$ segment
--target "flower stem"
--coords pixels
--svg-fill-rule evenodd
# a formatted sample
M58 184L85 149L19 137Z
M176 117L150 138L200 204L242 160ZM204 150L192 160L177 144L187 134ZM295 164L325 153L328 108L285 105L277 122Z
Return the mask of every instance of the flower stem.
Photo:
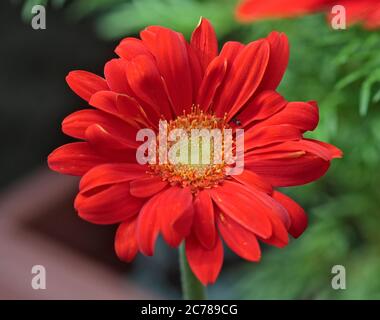
M181 281L183 297L186 300L206 300L206 295L205 288L199 281L195 276L190 268L189 264L188 264L185 252L185 246L186 245L182 244L179 249L180 270L181 276Z

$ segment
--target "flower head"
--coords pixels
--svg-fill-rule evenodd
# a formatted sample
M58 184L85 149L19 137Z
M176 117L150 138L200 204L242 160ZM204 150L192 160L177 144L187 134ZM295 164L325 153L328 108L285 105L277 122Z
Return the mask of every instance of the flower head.
M339 1L333 0L289 0L285 1L279 0L243 0L236 10L237 18L241 21L251 21L272 18L285 18L299 16L317 12L328 12L331 16L332 8L336 5L342 5L346 10L348 24L362 23L366 29L376 29L380 27L380 2L377 0L343 0Z
M316 180L325 174L332 159L341 156L341 151L329 144L304 138L304 132L314 130L318 123L318 108L316 102L287 102L276 90L286 69L289 56L288 40L284 34L273 32L266 38L244 45L237 42L227 42L219 53L216 35L211 24L203 18L193 33L189 44L180 33L158 26L148 27L140 33L141 39L125 38L116 48L117 58L105 63L104 78L85 71L73 71L66 78L72 90L90 104L91 108L80 110L68 116L62 123L63 133L83 141L64 145L51 153L48 162L51 169L66 174L82 176L74 205L80 217L95 224L119 224L115 240L115 250L120 259L130 262L139 251L148 256L153 255L156 239L160 234L172 248L185 241L186 253L191 269L203 284L213 283L219 274L223 261L222 239L236 254L250 261L258 261L261 255L259 241L283 248L288 242L288 234L298 238L307 227L307 217L303 209L293 200L276 190L277 187L301 185ZM170 129L216 129L237 131L244 128L244 170L238 175L229 175L227 162L204 165L161 163L155 162L142 165L137 162L136 153L141 145L135 139L140 129L147 128L154 132L159 132L159 122L164 119Z

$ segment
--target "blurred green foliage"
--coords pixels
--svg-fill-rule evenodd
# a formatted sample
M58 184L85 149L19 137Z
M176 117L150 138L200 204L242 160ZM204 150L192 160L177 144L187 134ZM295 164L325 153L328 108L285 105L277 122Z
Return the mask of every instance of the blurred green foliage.
M301 238L292 241L286 249L266 248L261 263L253 265L247 263L242 266L241 273L235 270L234 274L245 275L229 279L240 297L248 299L291 299L295 298L332 299L380 299L380 279L378 275L380 270L380 191L378 187L380 156L380 112L379 108L380 74L380 32L368 32L357 27L344 31L334 31L329 28L324 17L317 15L298 19L259 23L245 27L243 40L251 40L272 30L280 30L288 35L291 45L291 58L289 68L279 90L288 100L318 100L320 108L320 126L309 136L338 145L346 153L343 160L335 160L327 176L315 183L305 186L284 190L305 207L310 217L309 227ZM331 289L331 270L334 265L344 265L347 273L347 289L338 291Z
M233 10L236 0L140 0L132 1L110 0L76 0L66 2L64 9L69 19L81 19L90 15L94 17L98 34L105 39L114 39L133 34L148 25L158 24L170 27L189 36L201 15L209 18L215 26L221 42L228 40L248 42L266 35L273 30L283 31L288 35L291 45L291 59L288 71L279 89L288 100L315 100L319 101L321 120L317 131L310 134L312 137L333 143L345 151L344 159L335 161L326 177L310 185L284 190L306 208L310 217L309 227L301 238L291 242L287 249L265 248L261 263L253 264L242 262L232 272L221 274L230 289L223 297L250 299L301 298L332 299L380 299L380 190L379 186L380 176L380 83L380 32L366 32L357 26L344 31L332 31L321 14L293 20L283 20L241 25L234 21ZM339 264L345 266L347 271L347 290L337 292L331 288L331 267ZM26 6L37 1L28 0Z
M96 22L95 26L98 33L103 39L117 39L124 36L137 33L148 25L160 25L179 30L187 36L189 36L199 20L200 16L205 16L212 20L214 24L222 35L228 32L235 23L232 13L235 5L234 1L226 0L118 0L75 0L71 1L65 0L25 0L22 11L24 20L29 20L31 17L31 7L36 4L48 5L48 1L55 8L65 5L65 12L69 20L76 20L85 18L89 16L96 16Z

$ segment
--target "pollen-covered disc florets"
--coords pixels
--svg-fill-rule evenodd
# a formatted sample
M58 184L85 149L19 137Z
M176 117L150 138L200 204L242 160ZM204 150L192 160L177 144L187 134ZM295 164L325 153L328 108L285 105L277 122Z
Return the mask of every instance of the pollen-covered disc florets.
M179 162L174 164L169 161L163 164L155 164L150 166L152 173L160 176L163 180L168 182L173 185L179 185L183 187L190 187L193 192L201 189L214 187L226 178L226 162L224 158L224 151L225 147L223 137L226 129L231 129L226 121L226 117L221 118L217 117L212 113L206 113L198 106L193 106L189 113L184 112L174 120L168 122L167 131L172 132L177 129L181 130L188 142L185 144L186 152L185 158L182 156ZM168 141L168 148L179 142L177 141Z

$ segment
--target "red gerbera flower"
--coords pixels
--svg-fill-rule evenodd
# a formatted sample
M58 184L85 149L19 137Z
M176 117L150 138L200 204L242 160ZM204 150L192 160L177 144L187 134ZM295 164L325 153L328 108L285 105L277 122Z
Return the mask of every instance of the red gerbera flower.
M316 0L289 0L285 1L281 0L243 0L237 9L237 16L240 21L251 21L272 18L285 18L299 16L312 13L326 11L330 13L332 8L336 5L341 5L345 7L347 16L347 24L363 23L364 27L368 29L376 29L380 27L380 2L377 0Z
M219 54L216 34L207 19L202 19L188 44L181 34L159 26L148 27L140 33L141 39L125 38L116 48L118 58L105 63L104 78L85 71L73 71L66 78L72 90L94 107L78 111L68 116L62 123L63 133L83 141L65 145L53 151L48 160L50 168L61 173L82 176L75 206L81 218L96 224L119 224L115 241L116 254L124 261L131 261L139 251L148 256L153 255L156 239L160 233L170 246L176 247L185 240L187 258L192 270L203 284L213 283L219 274L223 261L222 239L236 254L250 261L257 261L261 258L258 240L281 248L288 243L288 233L295 237L299 237L307 226L307 218L302 208L292 200L273 188L306 184L319 178L326 173L332 159L341 156L341 151L331 145L302 137L306 131L314 130L318 123L318 108L315 102L287 102L276 90L286 69L289 55L288 40L284 34L273 32L268 37L246 45L236 42L227 42ZM211 125L223 128L245 128L245 169L241 175L228 176L223 165L216 168L212 164L200 173L196 168L171 165L139 165L136 161L136 133L141 128L150 128L157 131L158 123L164 117L172 127L187 129L190 125L207 128Z

